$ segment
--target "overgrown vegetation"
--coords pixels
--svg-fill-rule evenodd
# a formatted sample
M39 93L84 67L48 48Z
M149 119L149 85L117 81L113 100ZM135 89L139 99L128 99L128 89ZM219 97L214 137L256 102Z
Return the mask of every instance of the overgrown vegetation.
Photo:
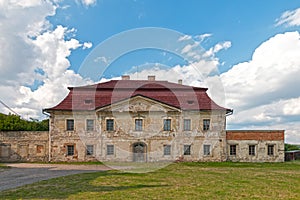
M285 145L285 151L299 150L300 150L300 145L286 144Z
M48 119L41 121L34 120L30 121L25 120L20 118L21 117L13 114L6 115L1 113L0 114L0 131L48 131L49 129L49 121Z
M62 177L40 182L4 192L0 192L0 196L4 199L108 199L300 199L300 162L278 163L228 163L178 163L172 164L165 168L149 173L139 174L127 173L120 171L111 171L81 174Z

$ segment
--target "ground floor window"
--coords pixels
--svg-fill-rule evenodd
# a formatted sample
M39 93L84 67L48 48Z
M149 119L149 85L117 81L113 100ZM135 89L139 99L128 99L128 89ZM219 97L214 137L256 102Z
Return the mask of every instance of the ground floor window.
M274 145L268 145L268 154L269 156L273 156L274 154Z
M70 156L74 155L74 145L67 145L67 156Z
M255 145L249 145L249 155L255 155Z
M107 145L107 155L114 155L114 145Z
M171 145L164 145L164 155L171 155Z
M236 145L230 145L230 155L236 155Z
M94 155L94 145L86 145L86 155Z
M204 155L210 155L210 145L204 145L203 148Z
M184 155L191 155L191 145L184 145Z

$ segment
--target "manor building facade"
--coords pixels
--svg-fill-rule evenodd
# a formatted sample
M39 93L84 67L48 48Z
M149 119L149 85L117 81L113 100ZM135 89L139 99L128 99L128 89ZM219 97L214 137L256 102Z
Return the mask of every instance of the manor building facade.
M50 127L48 143L48 161L88 161L97 160L102 161L147 162L183 160L188 161L225 161L229 160L251 162L284 162L284 131L226 131L226 116L233 114L232 110L218 105L207 95L207 88L194 87L183 85L181 80L176 83L155 80L155 76L148 76L148 80L130 80L130 76L122 76L122 80L114 80L98 84L79 87L69 87L69 93L58 105L42 110L50 115Z

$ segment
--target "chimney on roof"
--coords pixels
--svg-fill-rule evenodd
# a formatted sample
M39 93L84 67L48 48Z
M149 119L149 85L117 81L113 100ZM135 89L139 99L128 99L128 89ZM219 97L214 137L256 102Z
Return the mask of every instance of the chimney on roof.
M153 75L149 75L148 77L148 81L155 81L155 76Z
M128 75L123 75L122 78L122 80L130 80L130 76Z
M182 79L179 79L178 82L178 84L182 85Z

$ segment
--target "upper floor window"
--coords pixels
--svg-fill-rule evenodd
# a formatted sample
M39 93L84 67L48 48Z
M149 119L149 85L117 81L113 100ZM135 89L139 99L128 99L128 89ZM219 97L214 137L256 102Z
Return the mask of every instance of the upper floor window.
M191 119L184 119L184 131L190 131L191 129Z
M268 155L273 156L274 154L274 145L268 145Z
M255 155L255 145L249 145L249 155Z
M74 129L74 119L67 119L66 122L66 127L67 131L73 131Z
M106 130L109 131L113 131L114 129L114 119L107 119L106 122Z
M210 145L204 145L203 148L204 155L210 155Z
M164 125L163 130L166 131L170 131L171 129L171 119L164 119Z
M89 131L93 131L94 129L94 120L92 119L87 119L86 122L86 130Z
M203 119L203 130L206 131L210 129L210 119Z
M236 145L230 145L230 155L236 155Z
M143 120L141 119L135 119L135 131L142 131L143 129Z

